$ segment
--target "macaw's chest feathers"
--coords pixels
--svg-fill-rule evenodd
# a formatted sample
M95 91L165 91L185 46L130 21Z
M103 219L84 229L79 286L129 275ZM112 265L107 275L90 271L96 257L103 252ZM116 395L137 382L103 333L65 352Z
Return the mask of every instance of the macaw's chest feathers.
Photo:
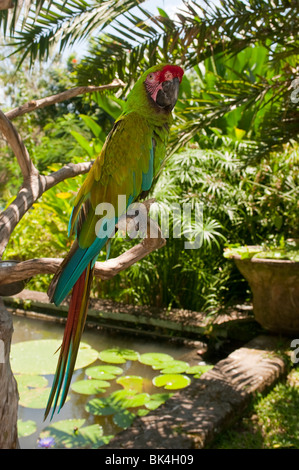
M168 135L169 125L165 123L161 126L154 126L144 117L135 112L133 112L121 117L115 124L99 156L94 163L76 199L70 225L72 230L75 225L81 209L84 213L84 217L86 220L86 207L82 207L86 200L90 200L90 208L94 214L97 206L102 203L112 204L116 217L121 216L118 212L118 196L123 195L129 203L136 199L142 191L148 191L152 184L153 179L159 168L164 158ZM84 225L80 224L81 231L77 231L80 246L86 246ZM92 232L99 217L95 217L88 223L91 238ZM93 241L88 237L87 244Z

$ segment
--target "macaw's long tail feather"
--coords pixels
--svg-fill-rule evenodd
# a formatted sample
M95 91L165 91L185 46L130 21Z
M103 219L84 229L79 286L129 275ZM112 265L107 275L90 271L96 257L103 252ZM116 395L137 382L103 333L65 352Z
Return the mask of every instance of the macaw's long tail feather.
M79 241L75 240L72 245L70 250L68 254L62 262L53 277L47 293L49 298L52 303L53 299L57 285L58 282L62 272L65 267L69 261L78 249L78 242ZM72 291L70 287L69 292Z
M44 417L46 419L53 404L52 418L56 408L61 391L61 397L58 412L64 404L66 399L72 376L74 369L81 338L86 320L91 283L93 275L93 270L90 263L83 272L74 286L72 292L68 315L56 370Z

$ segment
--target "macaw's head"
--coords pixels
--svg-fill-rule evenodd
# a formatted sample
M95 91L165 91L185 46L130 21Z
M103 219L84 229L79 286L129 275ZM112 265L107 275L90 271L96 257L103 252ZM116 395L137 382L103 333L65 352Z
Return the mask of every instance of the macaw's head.
M128 103L130 108L135 109L141 112L144 106L152 112L154 112L159 115L170 115L176 103L178 96L180 83L181 83L184 72L182 68L178 66L167 64L160 64L151 68L144 73L136 83L128 97Z
M163 109L167 112L171 112L175 105L178 97L180 83L181 83L184 72L182 68L178 66L168 64L164 64L152 68L147 71L144 82L145 88L149 98L158 107Z

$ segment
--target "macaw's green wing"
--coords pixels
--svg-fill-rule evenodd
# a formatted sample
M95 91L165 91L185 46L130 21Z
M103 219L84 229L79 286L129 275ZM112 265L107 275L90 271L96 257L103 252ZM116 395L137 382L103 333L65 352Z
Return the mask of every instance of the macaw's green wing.
M147 120L136 113L131 113L121 117L115 124L107 139L99 156L94 163L85 180L77 196L70 222L69 229L70 233L76 231L78 245L77 249L70 252L72 256L64 261L63 269L59 274L54 290L53 301L58 305L63 300L88 264L94 263L100 251L114 233L116 223L119 217L126 212L127 207L144 191L148 191L152 184L154 172L154 159L155 151L154 146L153 131ZM118 201L118 196L126 196L126 205L119 212ZM53 288L49 290L53 292Z

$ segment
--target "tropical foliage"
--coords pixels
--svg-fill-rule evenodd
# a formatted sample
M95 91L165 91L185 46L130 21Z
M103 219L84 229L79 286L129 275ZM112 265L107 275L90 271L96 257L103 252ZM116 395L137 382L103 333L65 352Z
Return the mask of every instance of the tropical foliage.
M267 239L278 245L288 238L298 238L298 177L299 163L297 139L298 135L298 104L296 88L298 69L298 3L291 0L230 0L202 5L195 1L186 2L174 20L160 7L155 17L144 9L141 2L131 1L63 2L27 2L28 9L0 12L0 24L8 42L11 36L11 51L17 52L18 73L27 94L23 94L18 80L13 107L24 97L33 98L24 76L25 67L31 68L36 59L47 59L55 45L61 53L67 46L89 37L89 51L81 60L70 59L65 67L59 66L56 73L43 72L39 87L46 94L74 84L104 84L117 76L126 82L126 88L116 96L94 94L91 100L83 99L24 119L24 133L28 132L28 147L39 169L44 172L67 161L95 158L114 121L121 112L123 99L140 72L151 65L164 60L184 65L185 71L170 141L168 158L152 193L162 208L189 203L193 209L200 207L202 216L192 220L191 232L182 219L178 238L169 237L165 248L152 254L109 282L95 283L94 293L117 300L212 311L229 302L248 298L247 286L230 261L223 258L223 249L228 243L257 244ZM40 256L64 256L69 244L66 235L67 222L73 199L81 179L70 180L47 192L19 224L6 251L6 257L23 259ZM1 176L4 189L1 196L2 207L17 190L18 172L6 148L2 147ZM115 238L110 256L116 256L137 241ZM185 250L186 234L200 240L200 248ZM33 286L46 289L48 278L41 278ZM177 221L170 217L170 233L177 229ZM22 23L16 21L18 14L25 18Z

